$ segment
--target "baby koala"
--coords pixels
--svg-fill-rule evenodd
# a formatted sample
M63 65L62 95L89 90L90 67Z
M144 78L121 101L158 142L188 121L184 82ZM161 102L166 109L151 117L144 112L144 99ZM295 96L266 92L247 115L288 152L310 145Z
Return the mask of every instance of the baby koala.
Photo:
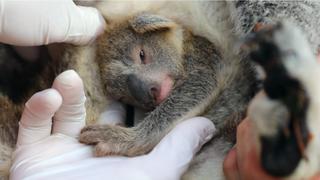
M97 42L97 63L99 64L101 77L106 93L117 100L149 111L148 115L137 125L129 128L109 125L89 125L82 130L80 137L80 142L91 145L95 145L95 156L116 155L135 156L147 153L178 123L192 117L203 116L212 120L218 130L212 139L199 153L194 159L192 165L184 179L210 179L214 176L218 179L223 179L222 162L227 151L231 148L235 141L236 127L244 115L248 102L254 94L256 87L254 71L250 63L245 59L229 53L217 45L203 37L194 35L191 31L173 19L147 12L143 12L114 22L110 21L104 34Z
M222 164L225 155L235 142L236 127L244 115L248 102L257 90L254 70L247 57L230 53L217 44L210 42L206 38L195 35L187 28L172 19L158 15L145 12L115 22L111 21L103 36L98 40L97 61L99 65L102 81L107 94L120 101L149 111L148 115L137 125L129 128L109 125L91 125L84 128L81 133L80 142L87 144L95 145L95 154L99 156L114 155L135 156L147 153L178 123L188 118L196 116L203 116L212 120L218 130L212 139L199 153L194 159L183 179L223 179ZM255 101L249 115L257 125L257 129L260 138L262 165L271 175L294 178L310 177L319 169L319 154L317 150L319 146L319 128L318 113L316 109L319 89L314 80L308 76L307 71L315 77L320 73L319 67L305 37L297 27L289 23L283 22L250 35L246 43L249 48L249 56L266 70L267 77L264 83L264 88L267 98Z

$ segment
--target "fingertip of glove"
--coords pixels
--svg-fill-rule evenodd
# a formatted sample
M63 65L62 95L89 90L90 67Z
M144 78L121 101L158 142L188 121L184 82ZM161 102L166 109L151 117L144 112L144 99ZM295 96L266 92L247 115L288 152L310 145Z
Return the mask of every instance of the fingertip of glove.
M83 83L80 77L76 71L72 70L66 70L58 76L57 76L55 80L54 79L53 87L58 89L59 90L75 90L80 89L83 87Z
M82 32L78 34L70 34L70 37L68 38L72 43L80 45L84 45L92 43L95 40L98 35L102 34L106 26L106 23L103 17L99 11L95 8L91 7L78 6L79 10L81 11L82 27Z
M216 130L216 128L212 121L207 118L203 117L196 117L189 119L190 123L192 123L195 125L191 125L195 127L198 126L198 128L203 129L203 133L205 137L206 136L205 140L210 139L211 139L213 135Z
M34 113L39 114L53 114L60 106L62 102L62 98L58 91L54 89L48 89L39 92L35 94L28 100L26 104L26 108Z

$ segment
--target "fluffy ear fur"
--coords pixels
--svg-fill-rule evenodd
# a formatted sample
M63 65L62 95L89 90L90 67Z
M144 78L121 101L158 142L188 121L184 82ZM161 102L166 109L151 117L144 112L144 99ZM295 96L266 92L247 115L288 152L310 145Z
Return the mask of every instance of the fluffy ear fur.
M176 27L177 25L176 23L171 20L161 16L157 15L150 14L146 13L142 13L133 18L130 22L131 25L134 30L138 33L143 33L152 31L165 30L169 30Z

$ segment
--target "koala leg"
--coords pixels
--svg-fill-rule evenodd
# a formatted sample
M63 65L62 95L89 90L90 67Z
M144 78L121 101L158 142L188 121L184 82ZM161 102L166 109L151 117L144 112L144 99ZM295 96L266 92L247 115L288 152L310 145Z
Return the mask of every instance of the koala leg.
M150 151L173 126L175 119L170 119L169 120L170 116L162 118L166 123L162 125L156 121L161 121L161 117L163 117L165 113L161 114L161 113L158 114L154 112L143 120L143 121L136 126L131 128L127 128L118 126L108 125L90 125L84 128L81 132L80 138L80 142L87 144L96 145L95 150L95 155L98 156L115 155L119 155L134 156L144 154ZM158 116L158 118L155 117Z

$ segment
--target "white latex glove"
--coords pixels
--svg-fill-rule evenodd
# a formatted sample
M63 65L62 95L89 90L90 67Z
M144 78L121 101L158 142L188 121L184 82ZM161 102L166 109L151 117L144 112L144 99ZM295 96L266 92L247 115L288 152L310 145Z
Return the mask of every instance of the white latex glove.
M132 158L124 157L109 157L97 158L92 155L92 146L80 144L76 138L84 125L85 119L84 102L85 98L81 78L73 71L66 71L57 77L53 85L53 88L42 91L32 96L27 103L20 122L17 147L13 155L13 163L10 178L14 180L29 179L44 179L48 180L53 179L96 179L129 180L167 180L178 179L188 167L191 160L200 147L212 137L215 130L214 125L208 119L199 117L185 121L176 126L149 154L142 156Z
M98 122L100 124L119 125L123 126L125 125L126 115L126 110L125 105L117 101L112 101L107 107L104 112L101 113L99 117Z
M91 41L99 34L103 32L105 22L99 12L94 8L90 7L76 6L72 0L0 0L0 42L2 42L14 45L27 46L43 45L55 42L67 42L80 45L89 43Z

